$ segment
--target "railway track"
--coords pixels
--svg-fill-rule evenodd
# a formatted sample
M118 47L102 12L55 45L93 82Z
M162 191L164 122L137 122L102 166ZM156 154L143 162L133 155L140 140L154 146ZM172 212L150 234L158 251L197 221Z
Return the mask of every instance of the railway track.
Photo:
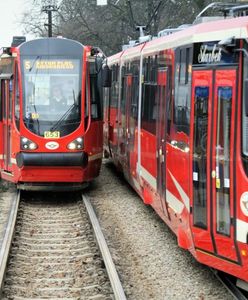
M248 292L245 291L236 286L235 281L236 283L236 279L230 275L223 272L212 269L211 269L212 271L215 275L218 280L223 284L229 293L233 296L235 300L247 300L248 298Z
M126 299L124 292L96 216L88 198L79 194L65 194L44 194L39 195L27 193L22 194L18 193L13 200L3 238L0 242L0 299L111 299ZM243 300L248 299L247 294L237 287L231 277L221 272L213 270L214 274L237 300Z
M11 230L6 230L9 232L8 241L12 241L12 245L8 254L9 247L4 247L5 264L8 256L8 266L2 268L0 275L5 282L1 286L1 299L97 299L126 299L125 295L123 290L97 219L89 201L86 197L79 194L62 194L58 195L52 194L32 194L24 193L20 195L20 200L15 227L15 232L12 240L11 235ZM9 223L10 227L14 228L15 218L15 213L11 212L13 216Z

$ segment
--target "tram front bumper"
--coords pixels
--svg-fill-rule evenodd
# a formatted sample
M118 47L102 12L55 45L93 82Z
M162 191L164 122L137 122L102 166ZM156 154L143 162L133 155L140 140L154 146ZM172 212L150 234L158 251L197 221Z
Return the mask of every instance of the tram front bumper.
M37 153L23 152L19 152L16 157L17 165L20 168L28 166L31 167L71 167L86 167L88 163L88 157L87 153L83 152L67 153Z

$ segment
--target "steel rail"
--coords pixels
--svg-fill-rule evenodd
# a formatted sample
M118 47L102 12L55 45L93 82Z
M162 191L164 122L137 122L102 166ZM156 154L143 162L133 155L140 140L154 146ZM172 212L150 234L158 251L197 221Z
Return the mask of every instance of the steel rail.
M13 238L16 221L17 215L20 199L20 191L17 191L17 193L12 202L7 224L6 229L0 250L0 298L1 296L1 292L3 287L3 283L8 260L9 253L11 246L12 240Z
M213 269L211 269L214 274L216 277L228 291L234 298L236 300L248 300L247 296L243 293L241 289L239 289L231 279L229 275L217 270Z
M84 203L90 220L95 234L96 239L104 261L111 284L115 297L116 300L126 300L126 297L121 283L117 272L111 256L110 252L103 234L99 223L93 208L88 198L84 195L82 195L82 198Z

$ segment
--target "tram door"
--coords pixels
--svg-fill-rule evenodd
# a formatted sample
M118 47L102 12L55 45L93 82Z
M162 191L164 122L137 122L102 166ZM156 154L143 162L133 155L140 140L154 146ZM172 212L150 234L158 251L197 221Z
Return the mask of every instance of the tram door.
M169 98L168 89L169 91L168 82L168 68L164 69L159 69L157 74L158 82L158 88L156 98L156 103L158 111L158 115L156 127L157 127L157 149L156 153L157 161L157 190L160 196L162 207L164 211L166 216L169 218L168 208L166 200L166 149L167 127L167 109L169 102Z
M2 109L3 115L2 113L3 121L3 138L2 136L3 144L3 169L7 172L11 172L12 170L11 155L11 147L12 149L11 140L11 131L12 109L12 80L6 79L2 79L1 82L1 97Z
M123 79L123 86L121 102L121 127L120 148L120 160L121 160L124 171L124 172L129 169L130 153L129 145L131 136L130 126L131 128L130 111L131 104L132 86L132 75L126 75Z
M193 71L192 110L191 120L195 120L191 127L191 147L192 151L191 156L191 199L192 212L191 221L194 240L196 249L212 253L217 256L236 262L238 259L234 237L235 231L233 219L235 211L234 206L234 170L233 166L234 160L234 141L236 98L236 87L237 73L236 69L224 69L220 70L205 70Z
M133 80L133 76L128 74L127 78L127 82L126 89L127 89L126 96L126 164L128 171L130 168L130 153L133 149L134 145L134 135L135 125L134 123L135 121L133 117L132 110L132 96Z

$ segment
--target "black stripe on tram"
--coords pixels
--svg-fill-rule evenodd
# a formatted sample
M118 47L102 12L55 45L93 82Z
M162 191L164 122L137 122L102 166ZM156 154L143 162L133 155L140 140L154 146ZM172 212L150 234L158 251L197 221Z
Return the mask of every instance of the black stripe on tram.
M209 175L208 175L210 178L210 210L210 234L214 250L215 255L217 255L217 249L214 237L213 226L213 201L213 192L212 194L213 188L211 173L211 170L213 170L213 151L213 144L214 128L213 123L214 125L214 108L215 88L215 69L213 69L212 72L212 99L210 100L212 105L211 106L212 110L211 111L211 120L212 120L211 124L211 128L210 135L211 133L210 142L210 152L212 153L209 153L210 159L210 166ZM208 122L210 121L208 118Z
M237 211L236 207L237 201L237 187L236 182L237 158L236 160L237 154L237 130L238 112L238 108L240 104L240 101L238 101L238 105L233 105L231 106L235 107L234 131L234 141L233 160L233 208L233 212L234 218L233 218L234 238L234 243L237 256L239 265L242 265L242 262L240 254L237 243L237 236L236 232L237 228ZM236 95L235 99L232 100L236 102L238 98L238 84L236 84ZM239 74L237 71L237 67L236 70L236 83L240 82L239 81Z

